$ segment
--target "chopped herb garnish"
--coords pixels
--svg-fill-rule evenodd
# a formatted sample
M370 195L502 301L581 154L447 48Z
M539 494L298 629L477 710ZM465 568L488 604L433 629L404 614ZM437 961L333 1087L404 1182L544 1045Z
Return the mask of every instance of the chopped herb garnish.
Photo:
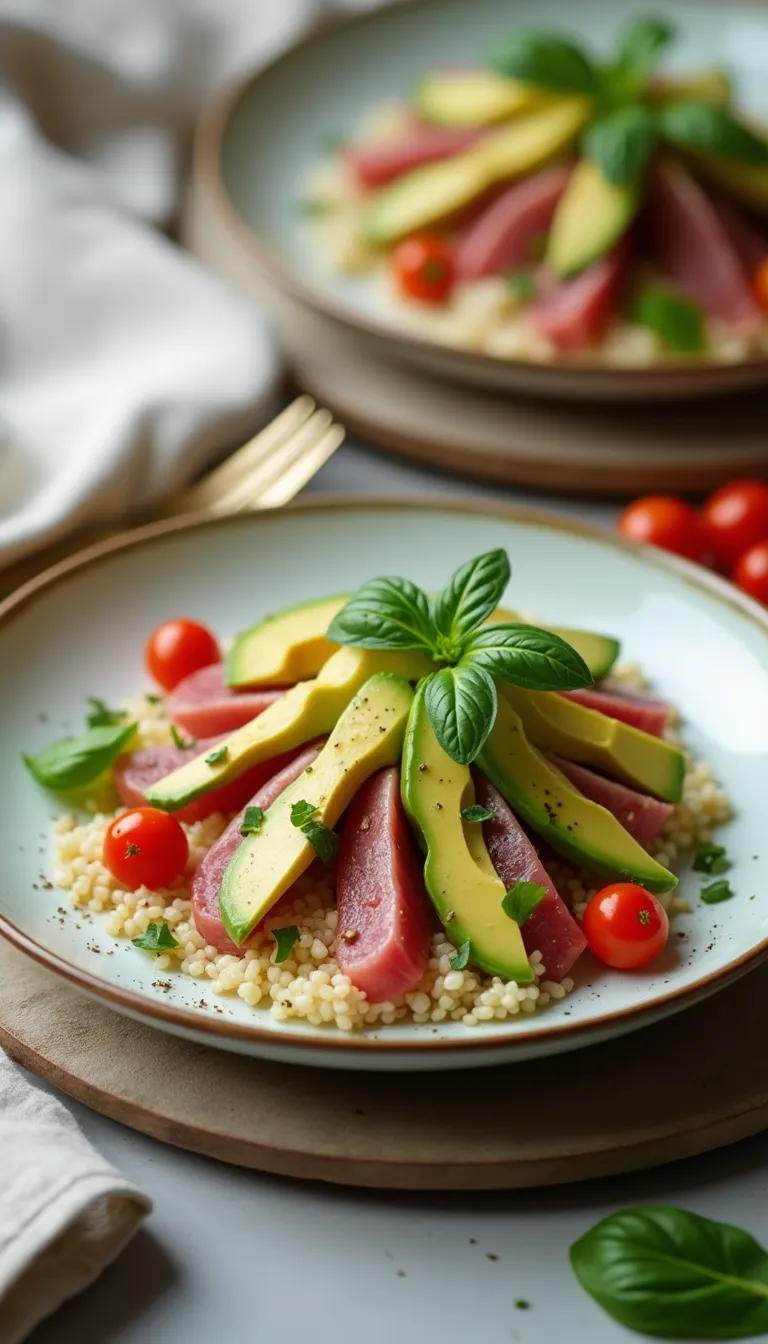
M88 703L91 707L87 715L87 724L89 728L107 727L122 723L126 717L126 711L110 709L102 699L92 696L87 696Z
M175 724L170 724L170 731L173 742L176 747L183 750L194 748L197 744L196 740L192 738L185 738L178 729Z
M510 271L504 276L507 288L515 298L522 302L530 301L538 297L538 287L532 276L527 271Z
M464 820L471 823L482 822L488 821L494 819L495 815L491 810L479 804L473 804L462 809L461 815Z
M245 810L243 822L240 827L240 834L244 836L256 834L261 828L265 817L265 813L261 807L257 805L249 805Z
M328 864L336 857L339 842L337 834L318 821L310 821L300 828L309 842L316 855L323 863Z
M710 884L702 889L700 893L700 897L703 902L707 904L716 904L730 899L735 895L727 879L722 878Z
M274 958L275 965L287 960L295 944L300 939L300 932L297 926L287 926L271 930L277 946L276 954Z
M146 931L141 935L131 940L133 945L149 952L160 953L172 950L181 946L173 936L167 923L164 921L160 923L150 923Z
M229 748L226 744L222 744L205 757L205 762L210 765L214 765L225 759L229 753Z
M291 805L291 821L292 825L298 828L302 828L314 817L318 810L316 806L311 804L304 800L300 800Z
M516 1309L521 1310L526 1310L530 1309L530 1302L524 1299L519 1298L515 1300L514 1305Z
M147 702L151 704L157 704L161 703L163 697L159 694L150 692L145 692L144 697Z
M727 856L724 846L709 843L701 846L697 852L693 864L694 871L710 875L718 875L724 873L731 867L731 863Z
M128 858L137 856L142 852L139 846L132 842L128 842L126 849L125 857Z
M545 887L539 884L523 881L516 883L504 896L501 903L505 914L520 926L524 925L526 921L547 894Z
M470 940L466 940L458 949L455 955L450 958L450 964L453 970L461 970L465 969L469 961L471 949Z

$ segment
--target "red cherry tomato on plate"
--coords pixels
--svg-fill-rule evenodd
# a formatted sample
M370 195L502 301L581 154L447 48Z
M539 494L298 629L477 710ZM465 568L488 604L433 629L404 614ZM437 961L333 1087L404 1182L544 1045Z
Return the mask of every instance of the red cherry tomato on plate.
M702 508L702 518L716 563L723 571L730 572L742 554L757 542L768 538L768 485L761 480L736 480L715 491L705 502Z
M620 516L618 528L623 535L633 540L662 548L699 563L704 563L708 553L708 543L699 515L693 507L682 500L672 496L659 495L642 497L628 505Z
M752 282L753 291L757 301L760 306L764 311L768 312L768 255L753 273Z
M147 642L145 652L146 665L152 677L164 690L171 691L189 675L220 660L219 646L214 636L208 628L196 622L181 617L164 622L155 629Z
M739 558L732 575L733 582L744 591L761 603L768 605L768 539L755 544Z
M396 248L392 257L398 286L405 296L425 303L442 304L447 300L454 284L454 265L453 250L449 242L438 234L423 233L406 238Z
M184 871L188 857L188 841L182 826L173 816L151 807L140 807L128 811L111 823L106 833L103 852L104 863L117 880L134 889L143 886L156 890L170 886Z
M645 966L659 955L666 945L669 932L669 922L666 912L657 898L636 884L620 883L604 887L588 902L583 921L583 931L592 952L607 965L622 970L636 969Z

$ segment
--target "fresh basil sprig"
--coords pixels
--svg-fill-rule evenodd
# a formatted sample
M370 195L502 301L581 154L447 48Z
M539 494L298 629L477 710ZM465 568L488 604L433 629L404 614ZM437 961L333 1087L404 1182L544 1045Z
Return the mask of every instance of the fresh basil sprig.
M76 790L89 785L108 769L128 743L136 730L136 722L123 725L93 727L80 736L67 738L52 744L35 756L23 755L23 760L34 777L44 787L57 791Z
M425 693L425 706L430 723L440 745L447 754L459 764L470 764L481 751L496 719L498 705L496 687L490 674L482 667L467 661L456 666L444 668L428 677Z
M658 125L661 136L669 142L684 149L715 155L746 164L765 167L768 163L768 140L758 135L721 107L702 101L687 100L670 103L658 109Z
M640 1207L623 1210L604 1219L571 1247L571 1264L582 1287L617 1321L635 1331L670 1339L735 1340L768 1333L768 1254L750 1234L736 1227L673 1207Z
M499 548L467 562L458 569L434 602L434 625L439 634L438 647L444 641L448 654L453 647L461 649L463 639L485 621L495 609L511 577L511 569L507 553Z
M630 25L617 44L613 65L609 68L609 80L615 92L625 99L639 96L655 67L662 52L675 36L675 28L665 20L656 18L637 19Z
M657 127L654 113L648 106L638 103L630 106L621 107L594 121L584 133L582 142L585 155L599 166L604 177L617 186L638 186L643 183L657 142Z
M491 55L490 66L500 74L523 82L567 93L594 95L599 91L599 79L597 70L587 55L573 43L549 33L523 30L514 33L495 48Z
M575 649L559 636L532 626L510 623L486 625L473 632L465 644L462 663L482 668L492 676L529 690L556 691L584 688L592 685L593 679L584 661Z
M405 578L376 578L363 585L336 615L327 632L327 638L332 642L370 649L418 649L431 652L434 630L430 600L422 590Z

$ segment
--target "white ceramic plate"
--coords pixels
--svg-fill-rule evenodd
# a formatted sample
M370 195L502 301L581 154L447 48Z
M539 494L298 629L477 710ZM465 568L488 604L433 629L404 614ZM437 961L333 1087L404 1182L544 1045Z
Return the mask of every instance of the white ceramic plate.
M606 533L539 515L460 504L319 500L275 514L195 524L161 523L58 566L0 607L0 701L3 717L3 804L0 810L0 932L30 955L109 1005L189 1039L253 1055L327 1066L423 1070L519 1060L586 1045L662 1019L732 981L768 954L768 841L764 819L768 784L768 616L725 584L687 564L632 547ZM468 1028L460 1024L399 1025L356 1036L277 1021L235 998L215 1000L224 1012L213 1014L211 992L179 973L169 994L153 986L152 962L126 943L114 944L99 933L98 920L82 928L55 913L68 897L40 886L49 868L49 827L57 802L37 788L19 759L81 723L86 694L113 700L143 686L142 651L145 636L161 619L180 614L194 615L225 635L269 610L347 587L382 571L406 574L427 588L438 588L459 560L497 546L507 547L514 568L508 602L556 622L620 635L626 656L641 661L662 692L685 708L687 740L713 766L735 804L736 818L722 834L733 861L734 900L712 908L697 901L700 878L683 873L681 888L694 907L676 926L689 934L646 972L625 976L580 962L575 993L536 1016Z

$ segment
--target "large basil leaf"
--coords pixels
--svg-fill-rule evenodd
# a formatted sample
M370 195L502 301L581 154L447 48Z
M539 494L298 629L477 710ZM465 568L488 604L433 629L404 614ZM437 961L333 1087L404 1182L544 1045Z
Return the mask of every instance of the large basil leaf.
M496 608L510 579L511 569L507 554L502 548L484 554L467 562L458 569L435 600L434 622L437 630L447 643L461 643L464 637L481 624Z
M371 580L363 585L337 614L328 629L327 638L332 642L373 649L420 649L430 653L433 648L433 626L429 599L423 591L410 581L400 578L385 577Z
M514 33L492 51L490 64L493 69L505 76L528 83L565 92L593 95L598 91L599 82L596 70L586 54L573 44L552 34L526 30Z
M656 18L636 19L622 35L616 50L615 63L616 68L629 74L641 86L651 73L664 49L672 40L675 35L675 27L665 20Z
M23 760L37 781L46 788L58 791L67 791L81 788L93 782L110 766L130 740L136 729L136 722L125 725L93 727L80 736L67 738L50 745L36 756L23 755Z
M768 165L768 142L730 115L726 110L711 103L689 100L667 104L658 110L658 128L663 138L680 147L729 159L735 161L760 166Z
M562 691L592 686L593 679L588 667L579 653L556 634L531 626L510 623L485 626L474 633L466 644L462 663L485 669L492 676L529 690Z
M647 106L639 105L620 108L592 123L583 134L583 146L585 154L597 164L606 178L616 186L638 185L644 178L656 144L657 136L654 113Z
M623 1210L604 1219L571 1247L571 1262L580 1284L609 1314L625 1326L645 1334L678 1339L735 1340L768 1333L768 1255L751 1235L729 1224L716 1222L677 1208L641 1207Z
M706 342L706 327L703 312L699 306L687 298L662 286L654 285L645 289L637 296L632 311L634 321L655 333L666 347L684 353L697 353L704 349Z
M430 723L440 745L453 760L463 765L471 763L479 754L495 721L497 709L496 688L490 675L480 667L461 665L457 667L446 667L432 674L426 682L425 705Z

